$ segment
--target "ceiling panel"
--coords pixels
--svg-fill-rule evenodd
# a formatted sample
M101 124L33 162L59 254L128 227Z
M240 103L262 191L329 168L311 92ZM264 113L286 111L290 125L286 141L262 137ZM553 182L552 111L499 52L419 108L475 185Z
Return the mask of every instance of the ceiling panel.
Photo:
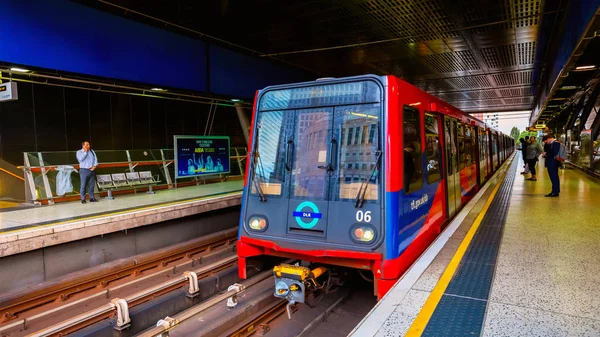
M335 77L366 73L396 75L445 100L461 103L459 107L468 111L493 111L506 103L520 109L530 109L532 103L533 69L537 56L539 29L544 16L541 11L546 0L291 0L205 1L173 0L169 1L107 0L113 3L254 50L260 54L311 69L320 74ZM148 23L148 20L100 2L96 7ZM162 28L165 23L155 23Z

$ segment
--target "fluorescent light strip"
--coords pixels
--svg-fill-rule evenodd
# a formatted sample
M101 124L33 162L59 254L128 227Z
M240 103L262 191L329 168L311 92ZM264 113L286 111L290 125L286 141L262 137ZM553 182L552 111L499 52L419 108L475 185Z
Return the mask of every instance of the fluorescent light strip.
M25 72L30 72L30 70L21 68L19 68L13 67L15 68L10 68L11 71L20 72L27 73Z
M574 69L576 70L588 70L593 69L597 66L593 65L588 65L584 66L579 66Z

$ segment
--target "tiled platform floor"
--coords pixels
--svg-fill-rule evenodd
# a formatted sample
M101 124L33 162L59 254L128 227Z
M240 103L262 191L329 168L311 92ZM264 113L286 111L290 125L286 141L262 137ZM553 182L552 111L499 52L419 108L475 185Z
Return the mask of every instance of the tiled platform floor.
M513 190L483 328L482 336L600 336L600 211L600 182L575 169L560 170L561 194L557 199L544 197L552 188L542 161L537 182L526 181L527 176L519 175L522 165L520 161ZM396 287L378 306L391 308L386 311L376 307L372 312L373 316L385 311L387 317L367 318L353 336L404 336L438 281L486 199L484 195L425 271L409 288Z

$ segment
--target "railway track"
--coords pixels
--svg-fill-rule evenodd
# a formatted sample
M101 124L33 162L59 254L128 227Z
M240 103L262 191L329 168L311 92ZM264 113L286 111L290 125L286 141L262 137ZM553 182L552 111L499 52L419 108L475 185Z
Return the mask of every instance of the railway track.
M118 260L93 269L71 274L59 280L2 295L0 299L0 336L43 336L64 335L113 316L117 317L117 322L131 308L149 301L158 296L189 285L188 293L198 292L197 280L230 268L236 268L235 242L237 233L237 226L233 228L207 235L200 238L128 259ZM73 312L84 313L73 317Z
M245 337L253 335L259 336L298 337L331 336L332 328L338 332L352 329L376 302L371 289L363 289L357 292L352 287L342 288L337 292L327 295L315 309L301 304L293 307L292 320L288 320L286 309L287 301L273 297L273 282L272 271L265 271L242 283L240 288L232 289L185 311L171 317L158 326L147 330L136 336L141 337L150 337L163 336L167 332L170 337L205 337L212 336ZM232 308L226 306L224 302L236 295L239 304ZM343 325L343 327L328 325L328 318L335 325Z

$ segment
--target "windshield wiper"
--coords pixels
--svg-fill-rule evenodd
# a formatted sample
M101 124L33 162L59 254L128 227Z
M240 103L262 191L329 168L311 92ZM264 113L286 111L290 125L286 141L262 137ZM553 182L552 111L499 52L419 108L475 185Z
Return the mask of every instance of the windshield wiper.
M373 176L378 166L380 158L381 158L382 151L378 150L376 153L376 157L375 164L368 179L363 180L358 192L356 198L355 208L362 208L363 205L365 200L366 194L368 187L367 183L373 179Z
M256 162L259 161L259 165L262 169L262 165L260 159L260 155L258 150L259 134L259 127L256 130L256 141L254 150L253 155L253 159L251 164L252 176L252 180L255 185L256 190L258 195L261 202L266 202L267 200L261 185L262 181L256 173Z
M287 142L285 156L285 167L287 171L291 171L292 169L292 155L294 150L293 149L294 142L293 141L291 137Z

